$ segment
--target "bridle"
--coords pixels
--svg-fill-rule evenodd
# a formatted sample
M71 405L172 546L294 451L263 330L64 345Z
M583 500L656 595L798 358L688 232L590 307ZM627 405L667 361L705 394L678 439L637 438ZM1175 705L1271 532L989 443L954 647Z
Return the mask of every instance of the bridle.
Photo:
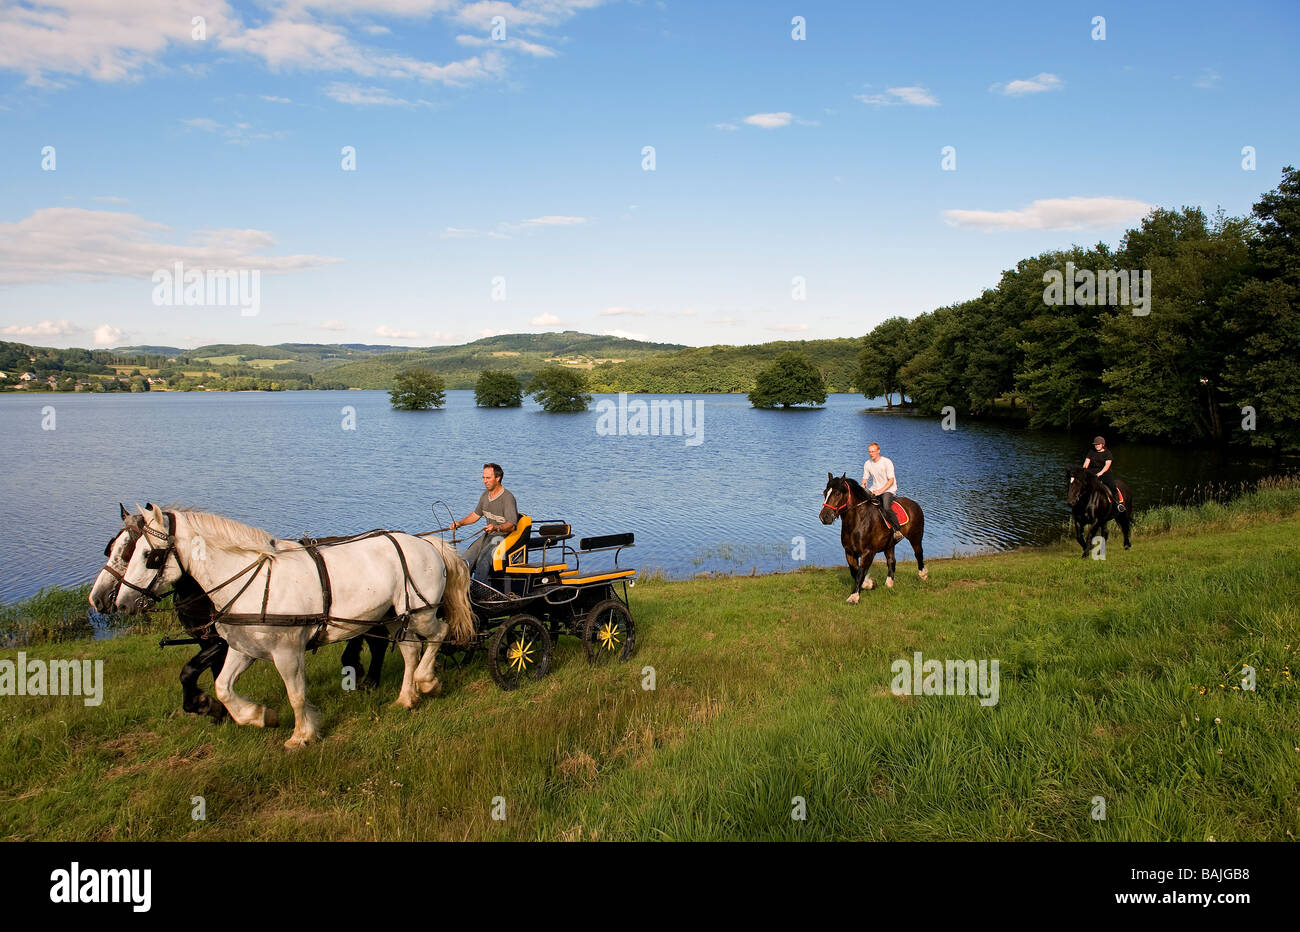
M859 505L866 504L866 501L858 502L853 502L852 497L852 487L845 483L844 491L845 497L845 502L839 505L830 505L829 500L825 500L822 507L829 509L837 515L851 505Z
M123 532L127 533L129 543L125 555L125 562L129 563L134 551L136 543L141 534L140 530L132 524L128 524L111 539L106 546L104 553L109 559L102 568L101 572L107 572L118 581L112 592L112 601L116 601L116 595L121 585L143 592L138 586L126 579L123 574L114 568L111 557L114 543Z
M130 581L107 565L105 568L125 586L156 602L169 595L173 590L160 594L154 594L153 589L164 575L167 559L175 553L175 515L171 512L165 512L169 528L165 534L150 527L146 521L141 519L131 541L131 551L133 557L135 544L144 533L162 540L165 546L161 548L151 547L145 559L145 568L155 570L154 576L147 585L141 586ZM126 530L132 531L129 525Z

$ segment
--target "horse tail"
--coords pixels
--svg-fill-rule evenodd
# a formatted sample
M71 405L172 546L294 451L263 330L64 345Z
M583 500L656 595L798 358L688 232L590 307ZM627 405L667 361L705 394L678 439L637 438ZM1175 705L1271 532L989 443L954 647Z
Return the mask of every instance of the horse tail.
M450 628L453 640L458 643L468 643L474 632L471 607L468 596L469 588L469 569L453 546L436 537L422 538L432 544L442 557L446 573L446 584L444 588L442 603L445 618Z

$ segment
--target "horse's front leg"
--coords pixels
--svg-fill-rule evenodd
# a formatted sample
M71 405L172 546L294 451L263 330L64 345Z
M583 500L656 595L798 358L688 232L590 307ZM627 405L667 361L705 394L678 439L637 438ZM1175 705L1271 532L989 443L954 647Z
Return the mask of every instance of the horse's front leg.
M320 737L316 711L306 697L305 654L300 644L286 644L276 648L273 653L274 662L284 682L289 701L295 716L295 727L292 735L284 744L284 748L292 750L303 747Z
M234 684L253 662L255 658L232 647L230 647L220 673L216 679L215 688L219 701L224 705L236 723L243 725L253 725L259 727L276 727L278 723L278 716L275 710L250 701L237 694L234 689Z
M887 575L885 583L887 587L892 589L894 585L894 577L896 564L895 555L895 544L891 536L890 542L887 545L885 552L887 567Z
M1087 558L1088 549L1084 537L1084 530L1087 524L1076 516L1072 518L1075 530L1076 540L1081 549L1081 554L1083 558Z
M222 639L213 637L201 641L202 650L190 663L197 665L198 669L195 678L204 670L211 669L213 673L214 684L223 667L228 648L226 642ZM228 714L224 706L215 698L197 689L197 684L196 689L200 694L197 711L212 718L215 723L223 722Z
M854 582L854 590L847 601L852 604L858 604L860 590L870 590L874 588L874 581L870 578L869 574L876 551L870 551L860 558L860 568Z
M851 590L849 602L855 601L851 597L858 592L858 587L860 583L860 564L857 555L846 550L845 554L850 573Z

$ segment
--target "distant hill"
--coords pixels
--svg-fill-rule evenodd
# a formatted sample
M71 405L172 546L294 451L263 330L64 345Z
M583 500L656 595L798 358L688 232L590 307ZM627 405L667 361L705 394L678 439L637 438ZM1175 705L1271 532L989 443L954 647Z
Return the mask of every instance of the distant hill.
M759 371L785 352L797 352L807 356L822 373L831 392L852 392L862 342L861 337L805 341L781 341L745 346L720 345L688 348L629 361L622 364L597 366L591 374L591 387L593 391L659 393L703 393L750 392Z
M544 365L561 365L589 372L592 391L673 392L745 392L752 389L757 371L785 351L803 352L819 367L833 392L851 390L861 338L777 342L754 345L691 347L566 331L555 333L517 333L487 337L463 345L416 348L365 344L211 344L190 349L148 345L119 347L109 350L55 349L0 342L0 361L20 371L26 368L64 380L88 380L92 388L127 389L130 373L138 368L136 382L153 376L163 381L139 389L256 388L279 390L338 388L388 389L397 373L413 367L432 369L453 389L471 388L484 369L505 370L526 381ZM12 378L0 387L15 388Z
M449 388L472 388L482 370L489 369L508 371L526 380L543 366L557 364L589 370L614 359L622 362L685 349L681 344L656 343L566 331L561 333L509 334L484 338L465 345L407 350L402 352L374 355L329 369L328 377L361 388L386 389L391 387L392 378L404 369L415 367L431 369L443 377Z

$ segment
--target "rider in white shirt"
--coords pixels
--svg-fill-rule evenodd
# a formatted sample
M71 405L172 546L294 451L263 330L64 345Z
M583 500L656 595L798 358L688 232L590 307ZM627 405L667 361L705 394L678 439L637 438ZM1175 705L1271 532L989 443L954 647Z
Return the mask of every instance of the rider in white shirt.
M879 444L873 442L868 446L869 460L865 462L862 483L867 490L881 499L884 516L894 533L896 539L900 539L903 534L892 509L892 503L898 492L894 465L891 459L881 456Z

